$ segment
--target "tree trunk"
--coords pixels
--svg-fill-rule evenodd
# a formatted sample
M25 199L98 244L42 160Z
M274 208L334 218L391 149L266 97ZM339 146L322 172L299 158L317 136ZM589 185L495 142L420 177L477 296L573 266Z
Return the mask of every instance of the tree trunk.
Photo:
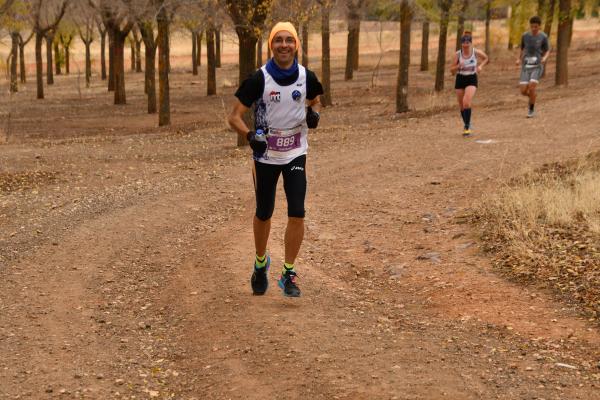
M458 17L457 29L456 46L456 51L458 51L461 47L461 38L464 32L465 22L465 16L468 5L468 0L462 0L462 2Z
M216 58L215 41L215 37L219 32L211 28L206 30L207 57L207 94L208 96L216 94Z
M485 51L488 56L490 56L491 52L491 45L490 40L491 42L490 33L491 11L491 1L493 0L486 0L486 6L485 10L486 14L485 25Z
M131 72L135 72L136 57L135 44L133 39L131 39L129 40L130 46L130 51L131 55L130 59L131 63L131 67L130 68Z
M309 25L308 21L307 21L302 24L302 25L302 64L305 68L308 68L309 62L308 46L309 38Z
M199 75L198 74L198 65L197 46L197 32L192 30L192 74L195 76Z
M330 79L330 10L328 4L323 4L321 8L322 38L322 71L321 75L324 94L321 97L321 102L323 106L331 106L332 104L331 86Z
M107 80L106 61L105 49L106 47L106 35L107 37L106 31L102 31L100 36L101 42L100 40L101 48L101 79L103 80Z
M439 39L436 68L435 91L439 92L443 90L444 86L445 65L448 24L449 20L449 11L452 5L452 0L441 0L440 3L441 13Z
M555 14L556 4L556 0L550 0L548 8L544 30L544 31L548 37L549 42L550 40L551 34L551 30Z
M246 78L256 71L255 64L256 56L255 47L256 49L257 38L254 34L252 28L238 27L236 30L238 34L239 44L239 83L243 82ZM207 44L209 39L207 34Z
M148 114L153 114L157 112L156 89L155 73L156 69L155 68L156 46L154 38L154 33L151 25L142 23L143 24L139 24L145 47L145 92L147 96L147 101L148 103L147 108Z
M428 53L429 41L430 23L429 19L425 19L422 24L422 37L421 52L421 56L420 71L429 71L429 58Z
M574 22L575 18L571 15L570 19L569 28L569 32L568 47L570 48L571 46L573 33L574 27Z
M401 7L400 55L399 58L399 69L397 85L396 100L396 112L399 113L405 112L409 110L408 103L408 88L409 76L410 54L410 41L411 31L412 11L410 7L409 0L402 0Z
M19 32L11 32L11 42L10 65L10 92L14 93L18 92L17 65L18 60L19 40Z
M161 8L157 16L158 38L159 64L159 126L163 126L170 125L170 99L169 76L170 65L169 32L169 21L167 15L166 7L161 7Z
M90 41L84 42L85 46L85 69L86 87L88 88L90 87L91 79L91 49L90 51L91 43L91 39Z
M238 80L240 84L256 70L256 50L257 36L255 36L254 30L250 28L238 26L236 30L239 42L239 73ZM237 146L244 146L248 143L241 135L237 135ZM245 121L250 127L251 123L251 116L246 112ZM207 50L207 58L208 56L208 48ZM207 44L208 42L208 36L207 38Z
M53 64L53 57L52 46L54 38L54 33L48 32L46 35L46 61L47 85L54 85Z
M344 79L349 80L353 79L353 72L355 69L355 53L357 50L357 46L356 44L358 40L357 36L359 31L360 21L358 11L353 8L349 8L348 13L348 35L347 44L346 61Z
M270 46L267 45L267 60L270 60L272 57L272 55Z
M221 29L217 29L213 32L215 32L215 65L217 68L221 68L222 64L221 63Z
M64 47L65 59L65 71L68 76L70 73L70 46L66 46Z
M125 77L125 69L124 50L127 34L119 32L113 32L113 59L112 66L114 78L114 105L122 105L126 104Z
M201 57L202 51L201 53L202 47L202 40L203 32L201 31L200 30L197 34L196 38L197 40L197 64L199 68L201 65Z
M519 31L518 30L518 19L519 13L517 10L522 11L518 8L520 8L522 0L517 0L510 8L510 15L508 21L509 27L508 34L509 32L508 43L508 49L511 50L513 49L515 44L515 40L519 40L515 36L515 32Z
M108 34L109 41L108 62L108 91L115 91L115 70L114 65L115 51L114 47L115 47L114 41L115 41L113 33L109 31Z
M258 36L257 43L257 56L256 69L260 68L263 64L263 38L262 34Z
M353 61L353 68L356 72L359 68L359 54L360 32L360 27L361 25L360 16L358 20L357 18L354 40Z
M36 42L35 43L36 67L36 72L37 94L37 99L44 99L43 74L42 46L44 38L42 33L36 31L35 38Z
M62 74L61 68L60 51L59 45L58 41L54 41L53 44L54 52L55 72L57 76Z
M556 72L555 81L556 85L568 85L568 59L569 37L569 33L571 25L571 0L559 0L558 34L557 41Z
M22 39L20 39L19 46L19 53L20 73L20 82L22 83L26 83L26 68L24 51L25 45L26 44L22 43Z
M135 43L136 47L136 73L140 73L142 72L141 59L141 40L137 39L136 39Z

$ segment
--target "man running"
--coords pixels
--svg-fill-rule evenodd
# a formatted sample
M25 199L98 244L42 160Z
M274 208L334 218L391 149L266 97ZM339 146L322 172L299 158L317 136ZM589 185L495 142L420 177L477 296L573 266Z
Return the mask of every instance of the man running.
M532 118L535 114L534 110L537 94L536 90L543 73L545 64L550 54L549 43L547 35L541 31L541 20L539 16L535 16L530 19L530 31L523 34L521 42L521 49L519 58L516 62L517 65L521 65L520 84L520 93L529 98L529 107L527 117Z
M472 135L471 124L471 120L472 102L478 86L478 73L481 73L483 66L487 64L489 60L488 56L482 51L474 48L472 44L472 35L470 31L465 31L461 39L461 49L456 52L452 66L450 68L451 73L456 73L455 89L462 118L464 123L463 136L468 137Z
M275 201L276 188L279 175L283 175L283 181L288 207L288 220L285 236L285 261L278 283L285 296L298 297L301 293L296 281L295 262L304 236L305 198L307 184L305 167L308 144L307 139L308 130L318 126L320 108L319 95L323 94L323 89L315 74L297 63L296 52L301 50L299 38L293 25L288 22L279 22L271 30L268 44L274 56L255 73L243 82L235 94L237 99L228 120L237 133L247 139L254 154L254 180L256 199L256 211L253 222L256 255L251 280L251 287L255 295L263 295L268 287L268 270L271 262L267 247ZM243 120L243 116L254 103L255 130L250 130Z

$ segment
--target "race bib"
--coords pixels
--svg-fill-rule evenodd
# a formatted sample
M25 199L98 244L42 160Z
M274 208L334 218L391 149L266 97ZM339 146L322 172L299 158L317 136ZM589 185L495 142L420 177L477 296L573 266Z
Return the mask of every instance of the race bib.
M538 64L538 58L534 56L535 57L526 57L525 60L526 64L532 66L534 66Z
M285 133L283 131L279 131L275 133L272 132L267 136L268 148L270 151L281 152L288 152L292 150L299 148L301 144L301 131L294 132L288 133L289 131Z

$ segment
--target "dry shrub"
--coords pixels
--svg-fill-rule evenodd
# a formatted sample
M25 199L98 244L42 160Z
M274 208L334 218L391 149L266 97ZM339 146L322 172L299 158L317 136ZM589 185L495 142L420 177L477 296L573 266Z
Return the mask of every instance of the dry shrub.
M494 254L494 264L510 276L522 280L542 283L559 291L566 299L576 301L583 305L584 310L595 317L600 316L600 151L583 159L571 162L550 164L510 182L503 189L483 200L476 209L477 218L486 249Z

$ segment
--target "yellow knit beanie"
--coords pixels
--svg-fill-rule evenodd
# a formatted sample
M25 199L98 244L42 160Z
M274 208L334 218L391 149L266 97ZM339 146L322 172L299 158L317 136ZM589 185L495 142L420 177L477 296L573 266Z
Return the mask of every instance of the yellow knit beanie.
M276 34L282 31L286 31L290 33L294 37L296 41L297 50L299 55L301 54L301 44L297 32L295 28L291 22L278 22L272 29L270 33L269 38L268 45L270 50L272 51L272 41Z

